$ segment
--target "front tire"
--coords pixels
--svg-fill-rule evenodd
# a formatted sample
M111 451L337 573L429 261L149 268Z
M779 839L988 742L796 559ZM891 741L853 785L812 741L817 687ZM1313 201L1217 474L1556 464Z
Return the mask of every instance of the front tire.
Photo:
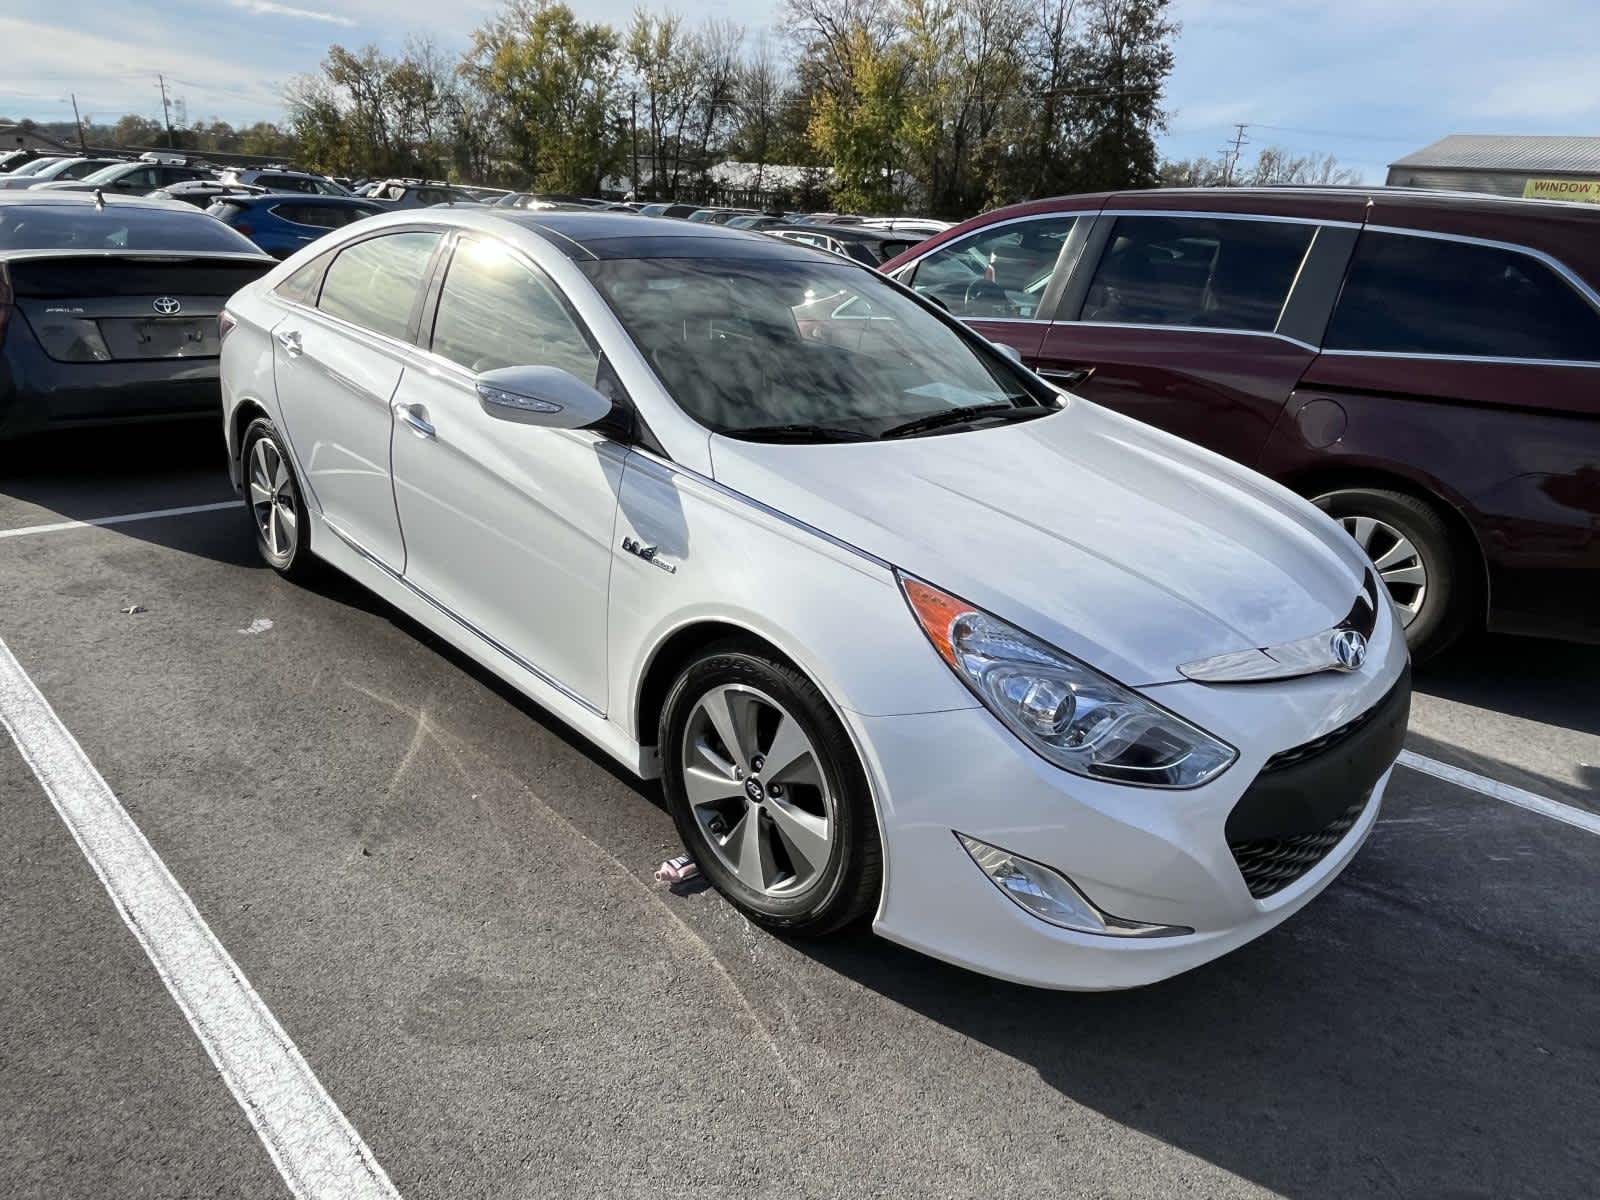
M1413 658L1420 662L1439 653L1460 636L1469 623L1473 591L1471 575L1457 542L1439 512L1425 501L1408 494L1379 489L1348 488L1317 496L1313 502L1341 524L1373 561L1381 582L1387 589L1403 625Z
M819 690L801 673L754 644L731 642L710 648L683 671L666 699L659 732L664 792L684 844L710 882L754 921L777 932L820 937L862 917L875 906L881 884L881 848L868 782L847 732Z
M243 489L255 530L258 550L266 564L288 579L302 582L314 569L309 547L309 524L303 499L283 442L271 421L263 417L253 420L244 433L241 456Z

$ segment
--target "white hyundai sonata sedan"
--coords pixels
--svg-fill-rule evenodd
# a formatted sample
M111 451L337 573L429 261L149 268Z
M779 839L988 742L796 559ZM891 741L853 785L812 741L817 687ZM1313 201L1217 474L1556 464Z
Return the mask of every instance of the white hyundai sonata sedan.
M1212 453L1053 389L938 308L868 269L756 234L614 214L454 210L382 215L321 240L234 296L226 307L221 367L229 454L267 563L292 578L321 560L348 574L539 702L642 777L658 777L686 847L722 894L764 927L821 935L869 914L880 935L981 972L1040 986L1093 990L1144 984L1201 964L1265 932L1307 903L1348 864L1372 827L1406 727L1410 693L1407 651L1392 610L1356 543L1306 501Z

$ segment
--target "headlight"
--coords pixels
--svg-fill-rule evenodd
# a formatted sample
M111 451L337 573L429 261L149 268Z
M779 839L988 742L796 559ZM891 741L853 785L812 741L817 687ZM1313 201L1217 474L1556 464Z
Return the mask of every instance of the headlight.
M910 607L936 650L975 694L1020 739L1054 765L1089 778L1148 787L1189 788L1209 781L1228 767L1237 755L1233 748L1077 660L985 612L918 579L902 575L899 580Z

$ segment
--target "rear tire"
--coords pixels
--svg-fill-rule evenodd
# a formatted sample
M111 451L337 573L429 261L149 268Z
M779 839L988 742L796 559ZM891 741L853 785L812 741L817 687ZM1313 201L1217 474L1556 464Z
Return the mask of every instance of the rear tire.
M1317 496L1313 502L1338 521L1372 559L1402 621L1413 658L1420 662L1441 652L1464 632L1472 618L1472 603L1477 590L1464 552L1442 515L1430 503L1408 494L1375 488L1347 488Z
M242 439L241 470L244 495L254 528L258 550L265 563L284 577L300 583L313 573L308 514L287 451L273 423L264 417L251 421Z
M802 673L758 645L735 640L709 648L679 675L664 705L659 734L663 784L669 809L686 847L708 880L758 925L799 936L822 936L861 918L875 907L881 886L881 846L868 782L848 733L819 690Z

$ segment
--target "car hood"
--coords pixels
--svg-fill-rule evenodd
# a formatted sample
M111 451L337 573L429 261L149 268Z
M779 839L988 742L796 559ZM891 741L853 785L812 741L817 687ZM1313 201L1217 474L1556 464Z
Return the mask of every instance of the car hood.
M1252 471L1148 426L1073 397L1059 413L1017 424L954 434L881 442L814 445L765 444L712 436L713 470L717 481L982 607L1131 685L1174 681L1180 664L1223 653L1284 642L1334 626L1351 611L1365 565L1355 543L1310 504Z

